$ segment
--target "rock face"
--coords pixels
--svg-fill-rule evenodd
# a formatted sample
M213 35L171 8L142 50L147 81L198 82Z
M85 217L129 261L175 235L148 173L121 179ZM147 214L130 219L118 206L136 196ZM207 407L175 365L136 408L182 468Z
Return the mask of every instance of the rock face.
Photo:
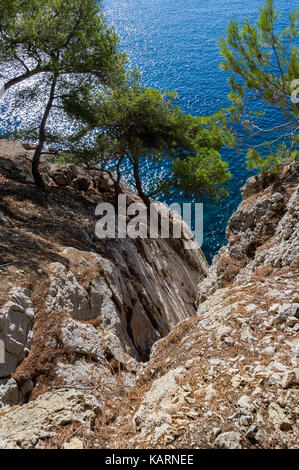
M187 369L181 383L189 386L189 401L177 401L176 415L160 433L157 446L216 448L292 448L298 446L298 390L299 368L298 353L299 231L299 163L286 167L279 178L261 190L263 183L249 180L243 193L243 201L228 223L227 234L228 243L214 259L208 275L199 285L199 296L198 317L183 322L153 347L149 365L141 373L140 383L154 380L152 387L144 396L132 423L136 426L136 417L141 423L137 429L141 433L133 441L136 446L155 441L157 427L153 418L159 415L160 405L155 402L157 385L165 382L165 386L159 392L160 396L167 395L168 388L166 384L168 375L183 366ZM146 408L150 418L141 420ZM199 416L194 420L193 412Z
M9 291L8 295L10 300L6 303L0 311L0 339L5 343L5 363L0 365L0 379L7 377L14 371L19 363L24 359L25 355L28 355L33 336L32 329L35 311L29 296L29 290L23 289L19 287L15 287Z
M50 190L42 198L30 184L30 172L21 156L31 157L32 148L0 140L0 192L0 242L5 251L1 252L0 289L0 338L4 339L7 358L0 380L0 402L4 408L0 414L0 448L102 448L294 448L298 445L299 313L298 281L299 251L299 164L295 163L285 167L277 178L267 182L258 177L250 178L243 190L243 201L227 225L227 245L220 250L209 269L200 249L186 250L190 230L185 226L183 239L126 239L98 240L95 236L95 206L100 202L113 200L113 183L107 176L103 180L96 170L87 172L77 168L53 168L53 155L46 156L42 170ZM122 190L130 202L141 202L124 184ZM82 185L74 182L82 174L90 183L88 190ZM53 177L67 173L67 186ZM178 215L170 213L172 226L178 222ZM166 211L165 206L157 205L158 212Z
M299 241L298 237L299 227L298 214L299 208L298 163L294 163L285 168L283 173L277 181L265 188L265 190L248 196L247 185L243 188L243 201L228 223L226 233L228 245L222 248L214 259L208 277L200 287L200 300L203 300L217 289L225 287L231 283L238 284L251 278L256 272L260 272L264 269L280 269L285 268L293 271L298 266L299 254ZM252 186L249 178L249 188Z
M5 364L0 364L0 406L24 402L58 385L74 384L72 377L79 377L81 387L91 383L94 377L104 384L115 384L114 371L126 387L134 383L142 362L148 359L151 347L157 340L168 334L177 323L196 314L197 284L208 272L208 265L199 247L194 250L185 250L184 245L190 231L185 224L183 239L97 239L95 235L95 208L98 203L113 199L113 181L107 175L95 170L89 172L72 164L55 166L53 153L44 155L41 170L48 187L48 193L41 197L31 184L30 162L35 148L20 143L0 140L1 244L5 251L1 255L0 288L0 338L5 344ZM122 189L128 203L141 201L123 182ZM179 217L170 212L170 223L176 223ZM158 204L158 209L169 212L164 205Z

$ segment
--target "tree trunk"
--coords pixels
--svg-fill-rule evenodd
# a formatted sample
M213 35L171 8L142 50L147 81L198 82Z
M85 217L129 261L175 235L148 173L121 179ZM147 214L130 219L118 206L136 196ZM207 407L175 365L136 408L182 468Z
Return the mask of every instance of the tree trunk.
M125 157L124 158L124 155L119 158L116 168L117 178L114 182L115 194L115 207L117 210L118 206L118 197L120 193L120 184L121 176L120 167Z
M142 185L140 177L140 170L139 159L137 155L133 155L134 169L134 177L136 185L136 188L139 196L143 201L148 208L150 205L150 200L148 196L147 197L143 191Z
M46 137L46 126L47 120L55 98L55 92L58 76L56 72L53 77L49 98L43 117L40 127L39 132L39 142L34 154L32 164L32 172L34 180L36 185L40 190L45 191L45 186L42 178L39 172L40 159L44 145Z

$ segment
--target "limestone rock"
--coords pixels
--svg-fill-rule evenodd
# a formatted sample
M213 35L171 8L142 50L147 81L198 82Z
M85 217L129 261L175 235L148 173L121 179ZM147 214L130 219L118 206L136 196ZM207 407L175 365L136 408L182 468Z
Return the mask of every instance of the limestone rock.
M263 186L262 183L261 177L258 175L254 175L247 180L244 186L240 189L242 194L242 199L245 200L261 191Z
M284 411L277 403L273 402L271 403L270 403L268 412L269 414L269 418L277 429L279 429L283 431L288 431L292 429L292 424L288 418Z
M244 395L238 400L238 404L241 408L250 409L252 407L250 398L246 395Z
M76 166L72 164L64 164L59 167L59 168L54 165L51 167L50 171L50 175L54 182L59 186L66 186L70 185L72 181L76 178L77 174Z
M56 375L64 379L66 386L71 387L79 387L86 390L93 389L95 383L100 383L103 389L107 388L106 385L116 385L116 380L109 369L103 365L99 365L89 361L78 360L73 364L66 364L58 363L56 371Z
M61 331L62 339L63 343L74 351L83 355L89 358L94 359L101 362L105 362L105 357L104 350L102 344L102 340L101 336L97 331L92 325L84 324L74 320L70 319L62 325Z
M60 263L55 263L52 268L57 275L51 277L51 284L49 293L46 299L46 303L48 311L51 311L59 309L65 311L73 318L79 320L88 320L94 318L100 313L95 310L91 312L88 295L84 288L81 286L72 272L67 272L64 266Z
M19 392L17 384L14 379L0 379L0 409L2 407L15 405L19 400Z
M240 449L242 448L241 443L241 435L240 433L231 431L232 432L228 432L222 433L216 438L215 443L216 447L223 449Z
M5 176L12 179L25 183L31 180L30 170L26 166L22 157L26 156L26 151L21 143L17 141L2 139L0 139L0 172Z
M64 449L70 450L73 449L83 449L84 447L83 442L78 438L75 437L70 440L70 441L65 443L64 445Z
M10 290L9 295L10 300L6 303L0 311L0 339L5 343L5 363L0 365L0 378L9 376L13 372L14 372L17 366L24 358L26 354L28 354L33 337L32 328L35 313L33 305L29 296L29 291L20 287L16 287Z
M279 321L282 323L286 321L289 317L299 317L299 304L297 303L293 303L295 304L286 304L282 305L279 309L278 316Z
M183 375L186 370L183 367L169 371L166 375L154 381L149 392L146 393L139 409L134 416L133 420L136 430L144 435L156 431L156 429L166 424L171 424L171 417L182 403L183 404L187 394L179 384L178 379ZM163 429L163 433L168 431L168 425L167 428ZM177 398L174 403L173 397Z
M52 391L38 397L34 402L18 407L11 408L0 417L0 442L1 448L8 449L29 449L37 446L44 440L53 437L57 432L59 426L68 424L73 422L82 424L86 429L90 429L93 425L95 419L101 412L101 406L94 396L77 390L65 390Z
M218 330L216 334L217 339L221 340L228 336L232 331L232 328L228 326L222 325Z
M294 371L287 370L285 373L282 380L282 387L286 389L287 388L297 383L297 379L296 374Z
M99 200L111 201L113 197L113 182L99 173L72 166L53 169L58 183L88 190L87 197L74 190L49 190L47 207L36 204L36 196L31 186L19 185L17 198L13 196L13 186L9 187L11 204L4 197L3 214L9 214L10 222L0 222L12 236L11 252L19 259L18 239L25 235L34 266L31 279L22 265L22 273L11 266L0 280L3 302L0 318L0 335L6 325L16 351L21 344L17 361L0 380L0 396L4 405L0 418L0 447L40 448L52 445L51 438L58 432L62 448L105 445L118 447L124 443L124 432L133 418L136 433L129 442L134 447L208 448L277 447L296 447L298 440L295 376L299 361L298 324L299 209L298 164L285 165L281 174L271 180L263 181L258 177L248 181L243 192L243 200L227 226L227 245L220 250L209 269L200 249L187 250L188 243L194 243L190 229L183 225L182 239L117 239L97 240L94 231L94 209ZM21 182L32 181L28 160L32 151L13 143L16 158L10 156L9 144L0 142L5 156L0 158L0 174ZM34 286L26 307L6 293L6 282L12 287L14 277L20 276L24 285ZM40 296L41 288L45 298L36 303L36 322L34 343L28 360L22 361L29 351L34 314L24 329L25 319L33 308L30 302ZM19 229L18 215L29 208L37 223L30 233ZM80 426L87 411L91 412L77 434L67 437L61 426L75 422ZM157 211L169 217L173 228L181 223L178 214L172 213L161 203L157 203ZM141 201L122 181L121 190L129 202ZM92 431L93 423L99 416L94 396L100 396L105 412ZM10 410L6 406L30 397L30 403ZM49 156L40 166L45 176L53 159ZM67 392L82 393L82 398L66 399ZM136 396L140 405L138 412L131 402ZM19 389L10 377L14 370ZM39 396L45 386L51 392ZM53 234L55 216L59 219ZM28 332L22 338L19 329ZM87 179L94 183L87 189Z
M103 339L105 352L112 356L117 361L122 364L126 364L127 360L120 341L118 337L114 334L112 333L108 333Z
M267 438L264 432L262 431L258 431L255 436L256 441L261 445L265 442Z

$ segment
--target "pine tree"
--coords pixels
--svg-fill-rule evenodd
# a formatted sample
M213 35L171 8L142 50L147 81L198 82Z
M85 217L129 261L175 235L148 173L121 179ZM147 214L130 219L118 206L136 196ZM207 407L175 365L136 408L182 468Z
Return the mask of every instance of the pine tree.
M298 25L298 11L289 14L289 26L279 32L277 23L279 16L275 9L273 0L266 0L261 10L257 24L252 26L248 20L241 28L236 21L232 20L228 29L226 38L222 38L220 42L220 50L225 59L222 64L222 69L231 73L229 80L231 91L229 97L233 104L228 110L230 120L241 124L246 133L240 139L242 143L250 142L250 138L265 135L268 140L253 146L249 145L247 160L249 168L258 168L263 172L277 172L283 162L289 162L298 157L299 130L299 109L295 88L299 89L299 49L296 43L299 34ZM265 115L264 110L265 104L283 111L281 121L271 128L265 128L261 126L260 121ZM252 102L258 102L263 105L261 109L253 110ZM264 156L260 152L261 147L271 152ZM269 137L275 133L275 137Z
M65 95L74 96L87 84L96 83L98 87L104 86L112 86L122 77L125 55L118 53L118 40L113 30L109 28L101 8L101 3L94 0L2 0L0 10L0 62L1 78L4 83L2 93L21 83L25 85L16 96L16 104L33 108L36 101L43 101L38 114L39 121L32 126L38 139L38 144L33 160L32 169L35 182L40 189L45 189L39 170L40 157L48 135L47 123L54 108L62 110L61 103ZM30 80L33 76L37 80Z
M188 193L206 194L213 198L217 198L227 194L226 186L231 177L227 163L221 160L220 151L223 141L221 128L207 118L199 118L185 113L177 106L177 93L166 90L162 94L156 90L143 87L140 83L138 74L128 74L127 79L122 86L110 92L89 92L77 95L76 100L65 100L65 108L71 118L82 118L82 129L72 137L76 148L73 156L69 158L102 165L111 160L115 161L117 175L116 184L116 192L118 191L122 165L126 158L130 161L137 191L145 204L149 204L149 197L174 188L180 189ZM152 189L145 195L140 168L143 159L150 159L158 165L162 164L169 169L167 173L152 182ZM94 145L84 145L78 151L78 142L85 136L85 141L90 142L90 133L96 133Z

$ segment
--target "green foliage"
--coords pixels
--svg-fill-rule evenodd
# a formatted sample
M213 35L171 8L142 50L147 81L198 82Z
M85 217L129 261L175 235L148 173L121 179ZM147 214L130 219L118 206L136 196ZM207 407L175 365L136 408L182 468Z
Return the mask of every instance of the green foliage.
M279 173L281 169L283 164L287 161L289 163L299 159L299 152L296 150L290 151L286 145L281 144L278 149L274 152L272 152L265 157L263 156L257 151L253 149L249 149L247 156L247 169L257 169L263 175L274 175Z
M173 163L173 185L178 188L182 189L187 192L194 193L200 192L208 195L214 199L218 200L222 197L228 197L228 190L225 186L230 182L231 174L229 171L227 162L222 161L219 153L213 149L204 148L200 148L194 157L187 156L185 159L176 159Z
M16 107L28 110L25 126L29 132L22 134L26 139L35 140L39 137L39 125L42 120L42 115L39 111L43 112L55 76L55 92L52 100L50 118L54 108L61 121L63 109L61 103L65 96L72 96L89 87L114 86L123 80L126 56L118 51L118 39L115 33L108 25L101 6L101 1L93 0L2 0L0 8L0 64L1 76L5 91L21 83L23 85L15 90L14 102ZM44 142L51 143L57 141L56 137L47 133Z
M19 82L41 73L57 72L65 74L81 73L97 76L102 82L110 84L113 78L117 79L126 57L117 51L118 43L117 35L108 26L104 15L101 10L101 2L93 0L2 0L0 12L0 67L2 71L2 78L6 80L5 87L7 89Z
M261 12L260 17L256 26L251 26L248 20L240 29L236 20L232 20L227 31L227 37L220 40L220 51L225 59L222 64L222 69L233 73L244 80L238 82L230 76L230 83L232 90L232 102L241 109L246 92L245 88L258 92L263 100L278 107L284 111L289 118L299 114L297 106L291 102L290 97L292 91L290 82L299 77L299 48L293 44L299 33L297 25L298 19L298 11L294 11L290 16L290 26L279 33L275 33L276 22L279 16L275 11L272 0L266 0Z
M20 83L26 84L17 91L15 98L15 105L28 110L27 129L22 129L23 136L28 139L39 141L33 160L32 172L37 186L41 189L45 189L43 182L38 170L41 153L45 143L57 143L63 139L63 135L53 135L46 130L49 119L61 121L62 117L64 100L84 92L92 87L97 88L115 86L123 80L126 57L118 51L118 40L113 30L109 28L102 12L100 1L92 0L2 0L0 10L0 70L4 71L1 76L4 81L4 91ZM33 81L28 81L33 77L37 78Z
M296 139L299 127L299 106L291 100L291 94L293 90L293 80L299 79L299 49L296 43L299 34L298 25L298 11L289 14L289 26L282 31L278 31L277 22L279 15L275 9L273 0L266 0L261 10L259 19L256 25L252 26L248 20L241 28L235 20L232 20L228 29L226 38L220 39L220 51L224 58L222 69L233 74L228 78L231 90L229 97L233 105L227 110L230 122L242 124L249 142L251 137L266 133L271 136L271 132L276 131L275 138L269 139L258 147L272 147L269 155L263 156L256 151L256 147L251 149L248 155L249 168L258 168L262 171L276 171L280 164L290 161L293 156L293 150L297 143ZM252 104L256 96L261 103L266 103L277 108L283 112L285 119L280 122L272 129L263 129L258 122L264 117L264 109L252 111ZM276 152L275 148L280 141L284 143ZM289 148L282 152L284 145Z
M166 90L162 93L142 86L137 71L125 75L124 68L126 57L118 51L118 40L113 30L109 28L99 2L95 0L3 0L0 7L0 69L4 71L1 77L7 90L20 83L24 83L15 95L15 104L21 108L27 107L29 111L25 127L17 136L29 140L38 140L39 144L34 160L38 172L39 159L44 144L59 144L72 150L73 154L65 153L59 157L65 160L93 163L115 160L119 179L121 165L125 157L130 158L138 192L145 201L139 167L141 158L152 158L159 166L161 159L170 158L169 173L166 178L155 181L152 194L178 187L187 192L205 193L214 198L226 193L225 187L230 177L227 164L221 160L219 152L225 140L233 140L232 135L221 124L221 111L214 118L200 118L184 114L178 106L176 93ZM69 137L54 132L53 123L61 121L63 113L67 113L72 130ZM50 120L53 132L47 128ZM35 76L34 81L27 80Z
M93 161L94 163L114 159L121 164L125 157L129 158L132 163L136 186L141 197L145 200L146 196L143 192L139 171L139 159L144 158L153 158L158 165L161 160L167 158L171 160L170 170L167 176L155 182L151 195L174 188L180 188L189 193L207 193L211 196L215 197L225 193L223 185L227 184L230 177L227 164L222 161L219 152L223 144L222 131L215 123L206 118L200 118L185 114L176 104L177 94L167 90L161 93L156 90L144 88L140 83L138 73L128 74L126 83L116 89L103 92L97 94L89 93L77 96L77 100L65 100L65 109L72 118L82 117L82 126L79 132L72 138L77 143L79 138L86 137L92 130L97 134L93 146L83 146L81 152L77 150L75 159Z

